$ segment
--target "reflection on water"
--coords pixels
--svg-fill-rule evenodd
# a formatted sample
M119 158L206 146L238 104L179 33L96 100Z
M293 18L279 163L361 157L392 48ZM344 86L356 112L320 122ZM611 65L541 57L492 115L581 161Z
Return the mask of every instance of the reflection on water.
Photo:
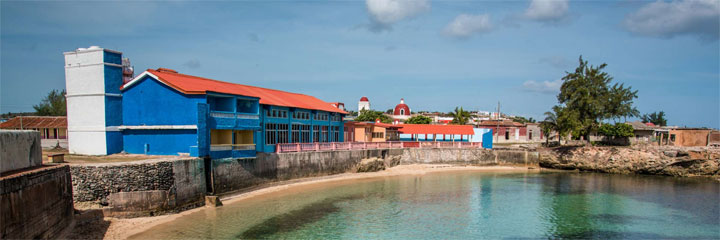
M153 228L133 238L239 238L246 239L269 238L298 239L316 238L375 239L402 238L434 239L439 238L661 238L720 238L720 183L704 179L680 179L663 177L568 173L519 174L515 173L475 173L466 172L393 177L330 183L288 189L278 193L250 198L215 209L206 209Z

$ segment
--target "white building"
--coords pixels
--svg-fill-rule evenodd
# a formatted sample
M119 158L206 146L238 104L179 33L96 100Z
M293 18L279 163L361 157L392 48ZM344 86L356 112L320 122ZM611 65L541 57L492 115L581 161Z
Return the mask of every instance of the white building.
M363 96L358 103L358 115L361 110L369 110L371 109L369 100L367 97Z

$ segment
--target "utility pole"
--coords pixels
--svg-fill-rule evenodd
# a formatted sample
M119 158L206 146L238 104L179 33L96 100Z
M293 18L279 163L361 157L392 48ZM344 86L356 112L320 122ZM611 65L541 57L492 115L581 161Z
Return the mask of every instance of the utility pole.
M496 144L499 140L499 132L500 114L500 101L498 101L497 113L496 122L496 128L495 130L497 131L496 136Z

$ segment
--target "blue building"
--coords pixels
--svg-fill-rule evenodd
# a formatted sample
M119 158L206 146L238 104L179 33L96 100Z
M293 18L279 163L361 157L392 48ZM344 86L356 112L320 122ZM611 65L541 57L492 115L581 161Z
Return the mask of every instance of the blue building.
M182 74L170 69L159 68L155 70L149 69L121 86L119 93L112 93L113 99L120 98L121 104L105 104L103 110L86 108L81 111L72 111L78 116L68 115L69 119L92 119L92 114L101 115L107 119L122 119L122 124L114 126L108 125L103 131L110 131L123 137L105 143L105 153L110 154L124 151L128 153L158 155L185 155L216 158L234 158L255 157L256 152L274 152L276 144L283 143L343 142L343 116L347 113L329 103L307 95L225 82ZM78 92L82 90L82 84L74 84L94 80L77 79L67 76L68 93L74 86L74 91ZM112 79L122 79L119 71L102 73L105 80ZM110 53L119 54L115 50ZM69 105L68 108L78 108ZM82 139L74 143L79 144ZM72 138L69 144L73 145Z

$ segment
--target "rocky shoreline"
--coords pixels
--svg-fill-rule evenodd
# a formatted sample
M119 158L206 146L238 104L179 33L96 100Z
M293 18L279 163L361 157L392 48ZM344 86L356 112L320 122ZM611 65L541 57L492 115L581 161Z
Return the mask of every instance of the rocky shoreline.
M558 147L541 152L539 163L541 167L557 169L587 171L608 173L661 175L683 177L692 177L696 176L711 177L720 181L720 149L700 147L687 148L646 146L620 147L602 147L590 146Z

